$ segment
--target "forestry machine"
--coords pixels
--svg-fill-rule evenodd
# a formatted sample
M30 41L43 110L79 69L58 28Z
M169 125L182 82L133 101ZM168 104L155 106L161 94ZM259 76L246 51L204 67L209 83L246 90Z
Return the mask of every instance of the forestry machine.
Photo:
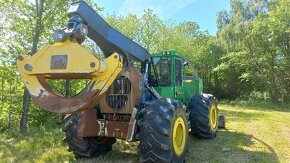
M76 157L87 158L96 157L111 150L117 138L130 142L139 141L138 149L139 162L186 162L186 153L189 149L188 140L188 133L201 138L215 139L219 124L217 101L214 96L202 93L203 87L201 78L194 76L185 76L185 68L190 65L180 54L172 50L151 54L145 49L108 25L89 5L81 1L72 3L68 11L69 20L66 27L56 31L54 38L55 44L43 46L36 54L29 56L19 55L17 61L18 70L34 102L47 111L66 115L63 130L65 134L64 140L68 145L68 150L73 152ZM85 79L90 81L81 92L72 97L65 97L53 90L47 81L56 79ZM90 53L88 49L81 45L87 37L94 41L102 51L106 59L101 59Z

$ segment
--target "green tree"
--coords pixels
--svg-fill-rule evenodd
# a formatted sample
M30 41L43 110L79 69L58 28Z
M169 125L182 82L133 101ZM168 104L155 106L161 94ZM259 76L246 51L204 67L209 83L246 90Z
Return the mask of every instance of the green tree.
M16 75L15 59L17 55L22 54L33 55L39 48L45 44L52 42L52 36L55 30L59 28L64 27L67 19L66 12L71 2L70 0L63 1L43 0L28 1L18 0L12 1L8 0L4 0L1 4L1 22L5 22L2 29L3 35L0 41L2 45L0 56L4 58L3 61L9 64L6 64L12 66L13 71ZM23 97L23 110L20 123L20 130L25 132L28 119L29 106L30 102L30 98L29 93L25 89ZM93 2L89 1L89 3L94 4Z
M276 102L279 99L283 99L286 92L287 78L289 71L287 71L287 56L290 50L286 51L289 46L289 14L287 14L287 7L289 10L289 0L277 1L272 2L251 0L247 1L235 0L231 0L231 10L228 12L223 11L218 14L217 24L219 28L218 39L224 49L224 53L222 59L222 63L214 70L221 74L225 74L220 76L222 81L223 79L227 83L228 79L231 79L232 83L239 83L239 87L236 87L238 91L237 94L249 94L256 91L267 93L272 102ZM275 14L280 15L275 17Z
M140 34L138 40L138 42L150 52L155 52L157 49L157 45L159 44L158 39L159 34L163 24L161 20L159 19L157 15L153 13L153 10L149 9L147 9L141 18L140 27Z

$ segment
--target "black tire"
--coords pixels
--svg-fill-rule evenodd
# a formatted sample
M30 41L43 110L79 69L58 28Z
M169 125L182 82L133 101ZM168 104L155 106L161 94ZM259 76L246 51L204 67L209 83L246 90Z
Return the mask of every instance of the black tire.
M76 158L93 158L97 157L102 154L104 154L112 150L112 146L116 141L117 140L113 138L97 137L92 137L82 138L78 137L77 128L79 119L79 115L77 114L72 114L65 118L65 124L63 128L63 132L65 132L65 136L63 140L68 144L68 151L73 152Z
M201 138L214 139L218 130L218 113L217 102L216 98L212 95L208 94L199 94L201 95L196 95L192 97L190 103L189 101L188 109L190 113L189 120L190 118L191 126L191 134L199 138Z
M185 111L182 107L182 105L177 101L169 99L159 99L155 100L140 112L140 119L138 122L139 132L137 135L137 139L141 141L138 147L139 161L142 163L147 162L170 163L170 162L179 163L185 162L185 156L188 149L188 126ZM174 137L178 132L178 136Z

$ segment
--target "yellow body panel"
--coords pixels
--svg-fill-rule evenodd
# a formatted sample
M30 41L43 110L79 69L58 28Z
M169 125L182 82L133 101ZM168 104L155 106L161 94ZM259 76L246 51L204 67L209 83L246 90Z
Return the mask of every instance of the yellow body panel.
M33 67L31 71L25 71L27 75L28 74L37 74L60 73L91 73L95 72L99 69L100 65L100 60L91 54L85 49L80 45L78 43L74 43L69 41L65 41L64 43L57 43L53 45L46 45L35 54L36 55L25 57L23 61L18 63L29 64ZM51 69L51 65L50 63L52 56L56 56L57 55L66 55L68 59L67 65L66 69ZM94 68L90 67L90 62L95 62L96 66ZM24 68L24 64L23 66L19 66L18 69L20 69Z
M34 100L44 108L47 106L43 102L49 99L50 96L58 97L59 95L46 87L46 82L40 79L40 77L55 79L70 79L74 78L83 79L91 79L92 85L86 92L87 94L91 93L91 96L99 96L104 93L113 82L121 71L123 66L122 63L122 58L119 54L115 53L104 60L99 59L87 51L87 50L77 43L71 42L68 40L62 43L59 42L52 45L46 45L33 56L20 56L17 61L17 66L21 76L26 86ZM73 102L71 98L67 105L65 101L64 102L65 111L60 111L59 113L73 112L84 109L89 104L85 104L78 106L70 106ZM61 56L62 58L58 60L57 56ZM46 108L46 110L51 111L51 108ZM85 101L80 97L79 101ZM74 108L70 112L69 107ZM96 97L91 97L91 99L96 99ZM52 59L56 56L56 60ZM51 101L56 103L58 101ZM53 110L53 112L59 112L54 110ZM64 98L63 96L58 98Z
M185 82L189 83L193 81L191 80L184 80L184 82Z

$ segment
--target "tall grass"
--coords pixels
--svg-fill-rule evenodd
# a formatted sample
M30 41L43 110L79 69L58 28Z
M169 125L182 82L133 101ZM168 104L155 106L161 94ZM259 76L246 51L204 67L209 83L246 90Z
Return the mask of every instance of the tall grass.
M282 162L289 163L290 159L289 149L290 145L290 129L289 125L290 119L290 108L288 104L280 105L262 103L236 102L227 103L223 102L219 105L220 113L226 115L227 129L219 131L216 139L212 140L206 140L190 137L189 142L189 150L187 154L187 160L189 163L194 162ZM55 122L46 121L46 123L38 125L31 125L27 133L21 134L17 131L9 130L0 133L0 162L91 162L109 162L117 163L138 162L138 158L136 150L138 143L128 143L124 141L118 140L111 152L96 159L86 159L76 160L72 154L66 150L66 145L61 141L63 136L60 125Z

